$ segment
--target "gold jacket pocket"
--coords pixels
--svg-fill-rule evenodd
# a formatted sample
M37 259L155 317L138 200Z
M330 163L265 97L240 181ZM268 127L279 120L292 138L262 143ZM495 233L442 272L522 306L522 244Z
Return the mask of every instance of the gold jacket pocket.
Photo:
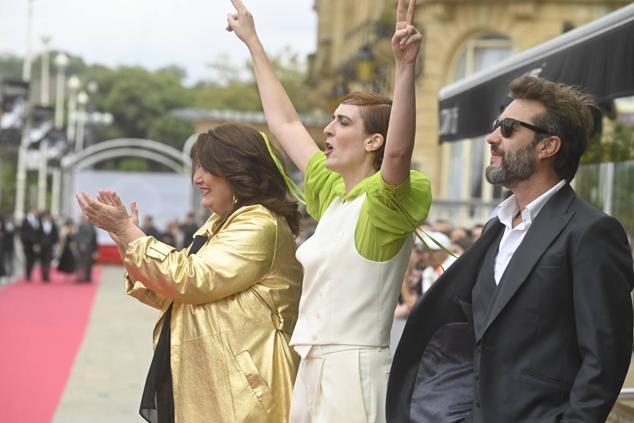
M271 392L265 381L260 374L249 352L245 350L235 356L235 358L241 371L250 387L255 394L263 408L269 413L272 411L273 400Z

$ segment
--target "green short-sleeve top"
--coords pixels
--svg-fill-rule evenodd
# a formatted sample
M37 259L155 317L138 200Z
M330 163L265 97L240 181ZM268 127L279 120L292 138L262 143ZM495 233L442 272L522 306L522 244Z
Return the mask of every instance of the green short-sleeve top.
M338 174L325 168L326 155L322 152L318 152L311 157L306 169L304 185L307 211L315 220L319 220L336 197L341 197L343 201L350 201L366 193L355 229L355 244L358 251L364 258L374 261L387 261L397 254L407 237L413 233L426 217L432 201L430 180L418 171L410 171L409 177L398 186L391 185L385 182L380 171L362 180L350 192L346 193L343 178Z

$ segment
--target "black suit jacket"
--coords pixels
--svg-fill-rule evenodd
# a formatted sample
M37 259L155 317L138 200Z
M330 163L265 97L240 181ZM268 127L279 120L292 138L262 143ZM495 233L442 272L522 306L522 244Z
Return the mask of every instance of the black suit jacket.
M59 235L57 225L52 220L50 223L51 227L49 232L47 234L44 230L44 222L42 221L40 226L41 236L41 243L40 241L41 250L40 254L43 261L50 261L52 257L53 251L55 246L59 240Z
M30 222L26 216L22 222L20 233L21 241L23 245L26 253L32 251L34 244L39 246L42 240L42 227L41 220L38 216L37 220L38 226L36 227L32 226Z
M550 199L535 219L506 269L505 277L490 313L473 313L472 290L488 247L497 240L504 227L497 218L490 221L482 235L436 282L413 309L395 353L387 392L387 417L389 422L452 422L461 420L490 423L527 422L603 422L614 404L629 366L632 350L632 307L630 295L634 282L631 253L624 230L618 222L579 199L567 184Z

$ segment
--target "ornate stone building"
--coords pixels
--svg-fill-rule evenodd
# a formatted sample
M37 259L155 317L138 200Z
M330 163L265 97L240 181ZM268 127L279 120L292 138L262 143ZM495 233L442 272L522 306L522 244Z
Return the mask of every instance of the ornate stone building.
M483 178L483 171L490 158L483 137L454 142L439 144L437 95L442 87L466 76L604 15L630 2L613 0L538 0L526 1L504 0L418 0L415 18L416 26L424 35L417 76L417 135L412 166L431 176L436 212L443 216L443 204L449 206L445 210L463 207L466 211L459 216L450 216L461 220L461 224L469 224L482 219L482 213L473 213L475 207L487 210L502 197L502 191L493 189ZM318 18L317 50L310 60L310 84L328 101L327 107L330 113L344 94L352 90L369 89L391 96L393 60L391 54L390 40L393 30L396 0L315 0L314 8Z

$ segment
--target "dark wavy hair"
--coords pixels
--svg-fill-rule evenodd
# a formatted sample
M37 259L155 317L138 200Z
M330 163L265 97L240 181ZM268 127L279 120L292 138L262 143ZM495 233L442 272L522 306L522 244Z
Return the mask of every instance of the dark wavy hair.
M245 125L232 123L219 125L206 133L200 134L193 149L192 158L194 171L199 167L214 175L226 178L229 184L235 193L236 199L233 210L243 206L260 204L279 215L285 217L289 226L294 234L298 235L300 217L297 202L290 199L288 188L285 181L276 166L268 151L262 134L256 130ZM280 156L274 148L276 156Z
M510 86L513 99L525 99L538 101L545 107L546 112L535 119L535 125L559 136L561 143L560 150L555 157L554 168L559 177L569 182L574 178L579 165L580 160L586 149L589 138L593 135L595 115L599 112L593 98L589 95L572 86L553 82L542 78L525 75L512 81Z
M365 131L369 134L373 134L377 133L382 135L384 139L383 144L380 149L375 152L375 157L374 166L376 170L380 169L383 159L392 102L389 98L368 92L352 92L344 97L341 103L360 107L360 115L363 122Z

